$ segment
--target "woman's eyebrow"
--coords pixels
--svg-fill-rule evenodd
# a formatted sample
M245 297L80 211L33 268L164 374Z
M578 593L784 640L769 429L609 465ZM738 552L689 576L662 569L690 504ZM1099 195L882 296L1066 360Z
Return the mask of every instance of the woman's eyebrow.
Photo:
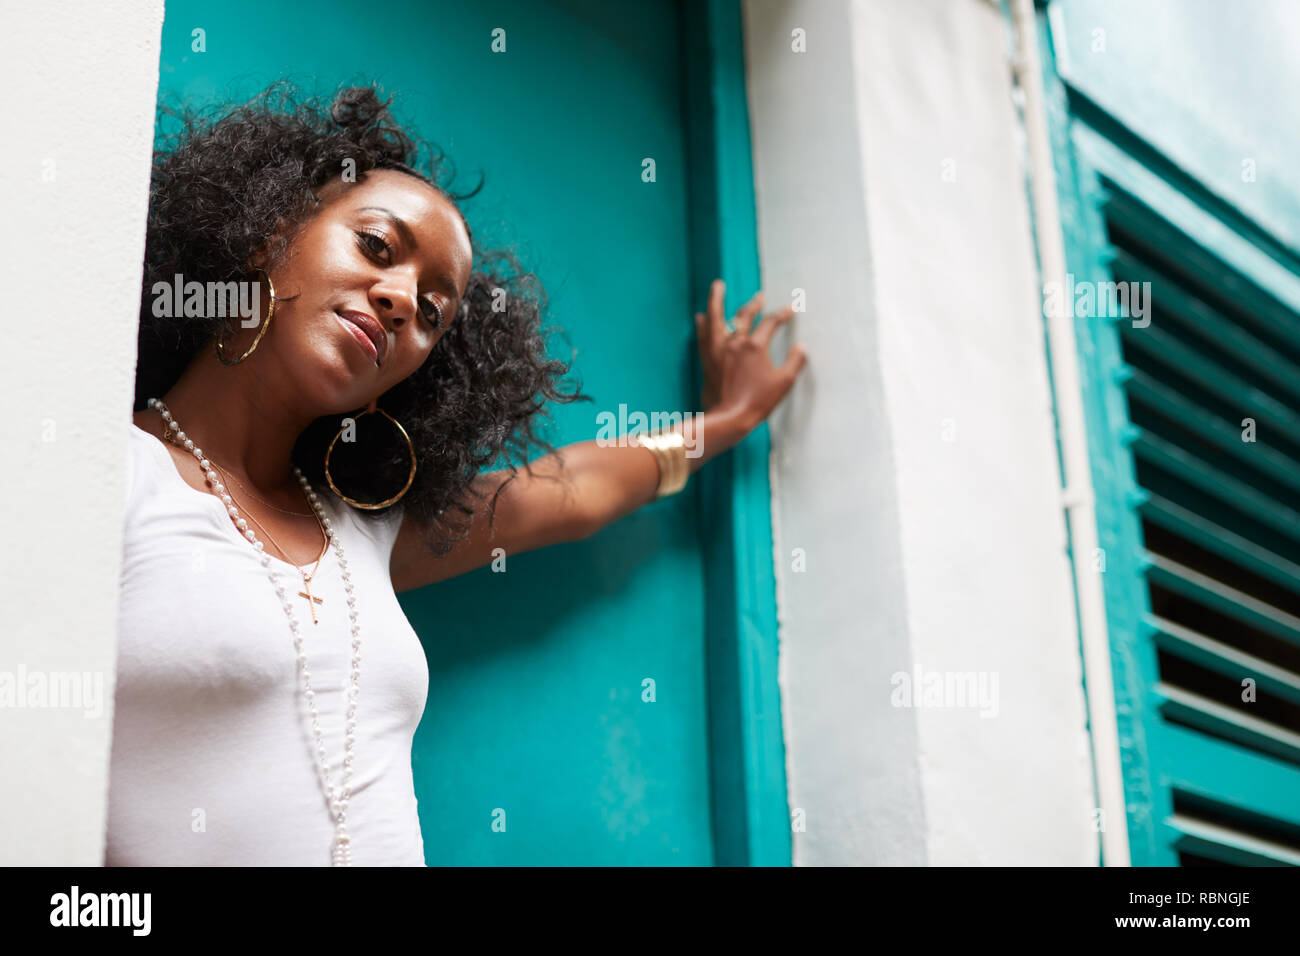
M384 214L393 226L401 235L404 241L412 248L417 248L418 246L413 233L406 222L400 218L390 210L383 207L367 206L361 207L357 211L376 211Z

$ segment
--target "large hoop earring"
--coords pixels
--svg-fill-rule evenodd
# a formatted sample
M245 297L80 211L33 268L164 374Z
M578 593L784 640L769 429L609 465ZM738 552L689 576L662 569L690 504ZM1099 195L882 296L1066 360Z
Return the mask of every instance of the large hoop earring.
M398 494L384 501L377 503L367 503L358 501L344 494L336 485L329 472L330 455L343 432L342 426L328 445L324 463L324 474L331 489L343 500L354 507L366 510L377 510L390 506L400 500L407 493L413 482L417 468L415 447L408 434L401 424L385 410L377 408L377 401L372 401L370 407L356 416L354 420L376 411L388 418L396 427L408 446L411 459L410 471L405 484Z
M267 272L262 269L255 269L265 276L270 295L270 305L266 318L262 323L252 345L237 359L227 359L222 350L222 343L219 334L215 342L216 353L220 361L227 366L237 365L247 359L254 351L262 339L269 327L270 322L273 315L276 301L273 285Z

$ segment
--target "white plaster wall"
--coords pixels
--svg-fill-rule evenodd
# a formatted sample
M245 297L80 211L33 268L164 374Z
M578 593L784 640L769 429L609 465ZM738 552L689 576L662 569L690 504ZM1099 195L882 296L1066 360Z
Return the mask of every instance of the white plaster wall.
M782 686L791 806L805 809L807 831L794 833L795 864L1091 864L1097 861L1093 787L1054 431L1018 124L1013 108L1007 27L995 6L982 0L746 0L744 9L762 265L769 301L784 300L795 286L808 289L808 311L794 322L793 337L810 345L810 374L773 421L773 470L781 617ZM893 674L918 671L997 677L996 716L982 718L979 707L893 707ZM809 553L807 572L791 571L790 550L799 546ZM807 31L807 53L790 52L790 34L798 26Z
M793 3L747 0L744 15L763 286L771 309L792 299L795 288L807 291L808 311L793 321L793 337L810 348L810 360L798 386L772 417L774 529L781 641L780 665L790 807L801 812L807 830L794 833L794 864L926 863L924 806L920 786L920 751L914 714L890 706L887 677L909 653L894 454L884 390L872 261L850 35L845 29L845 3L833 0ZM790 53L790 31L797 26L808 32L810 53ZM806 555L806 572L791 572L797 549ZM773 354L784 355L789 337L781 335Z
M0 553L0 679L73 671L85 696L78 707L0 706L0 758L7 778L0 790L0 865L100 865L103 850L124 497L124 450L132 403L138 313L163 7L162 0L6 4L0 39L0 74L4 81L5 157L0 166L0 259L7 302L5 349L0 349L0 380L6 412L0 418L0 516L6 545Z

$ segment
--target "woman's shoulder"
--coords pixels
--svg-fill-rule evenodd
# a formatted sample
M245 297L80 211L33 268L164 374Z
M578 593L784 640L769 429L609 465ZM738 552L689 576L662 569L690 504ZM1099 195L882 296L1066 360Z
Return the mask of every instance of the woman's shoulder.
M143 461L142 467L150 467L153 463L173 457L169 445L163 437L165 426L160 416L149 410L133 413L131 424L127 428L128 460L133 463Z
M127 433L125 453L127 501L129 510L139 503L136 496L155 497L159 491L172 487L168 473L193 485L177 465L178 457L175 447L164 439L165 424L158 414L149 410L134 413L126 429Z

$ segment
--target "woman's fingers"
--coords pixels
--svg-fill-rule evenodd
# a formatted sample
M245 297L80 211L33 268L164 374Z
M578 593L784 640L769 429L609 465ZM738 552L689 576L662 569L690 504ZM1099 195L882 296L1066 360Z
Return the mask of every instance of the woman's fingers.
M693 314L703 365L703 398L706 409L724 400L767 412L789 392L807 361L808 351L804 344L794 344L780 366L775 366L767 350L777 329L788 323L796 312L791 304L755 321L761 314L765 294L759 291L735 313L735 332L728 328L724 318L725 283L716 278L711 284L707 311ZM727 396L718 393L723 387L728 390ZM726 345L734 339L735 349Z
M708 323L711 342L716 343L721 341L728 334L723 309L725 289L725 283L720 279L715 279L711 285L708 306Z
M765 316L754 331L753 338L764 346L769 345L777 329L792 318L795 313L793 306L788 306L776 312L771 313Z
M734 320L734 331L727 326L724 315L725 282L719 278L711 282L707 313L695 313L697 336L702 350L707 350L716 346L731 335L749 335L764 346L769 345L776 331L796 314L793 306L788 306L765 316L755 324L755 319L761 312L765 297L761 289L737 311Z
M781 373L789 376L792 383L802 369L807 359L807 347L801 343L792 346L788 355L780 368Z
M764 293L760 290L744 305L737 311L734 323L736 334L749 334L751 330L755 316L759 315L764 299Z

